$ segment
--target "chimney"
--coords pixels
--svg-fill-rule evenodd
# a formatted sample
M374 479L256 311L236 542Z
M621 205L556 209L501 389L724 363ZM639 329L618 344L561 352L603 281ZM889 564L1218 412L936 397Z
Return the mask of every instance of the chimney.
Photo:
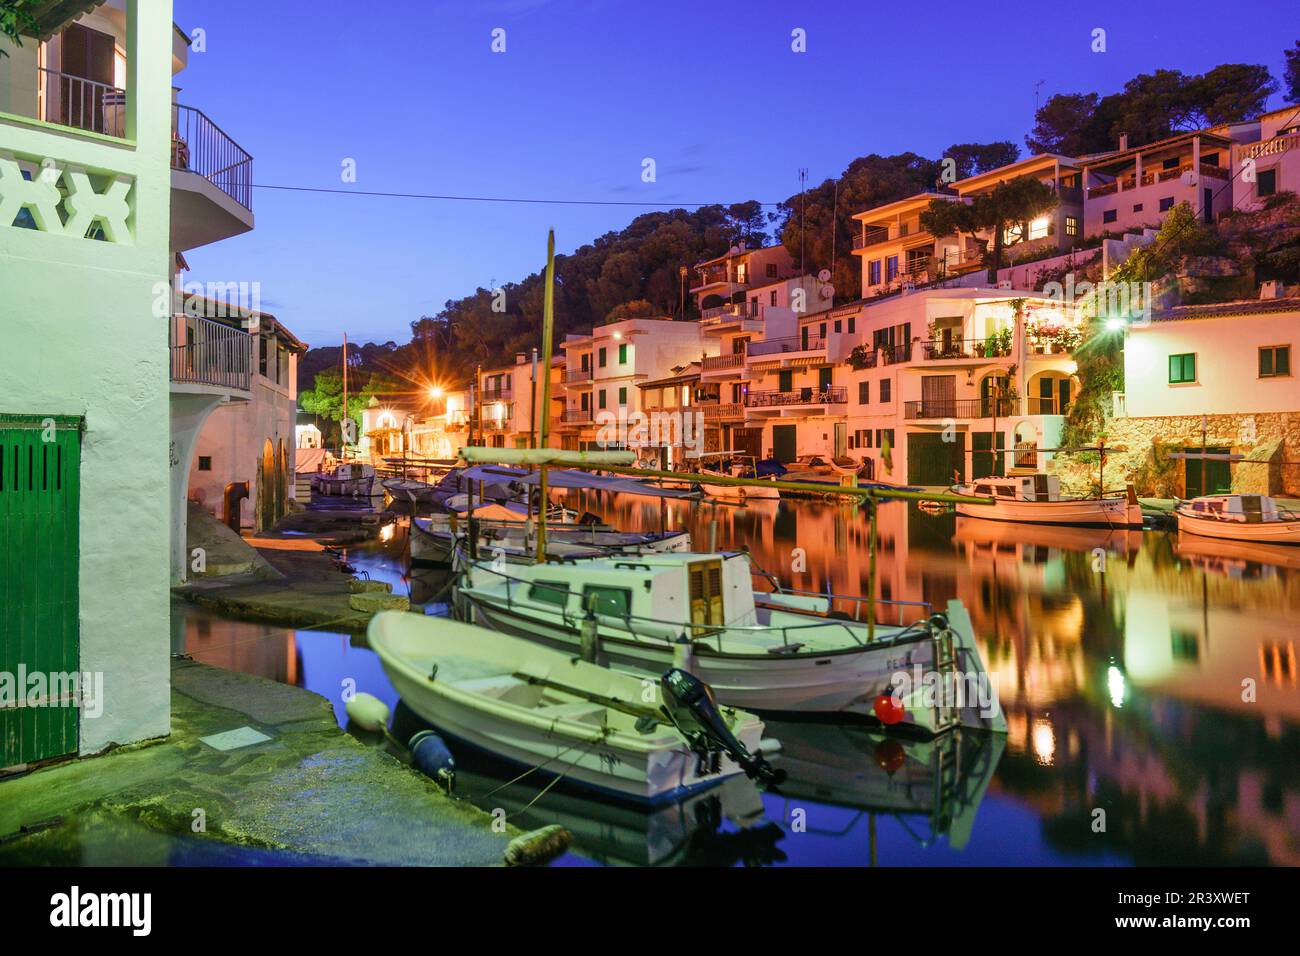
M522 352L516 352L516 364L524 364L528 361L526 353Z
M1128 133L1121 133L1119 136L1119 151L1122 152L1128 149Z

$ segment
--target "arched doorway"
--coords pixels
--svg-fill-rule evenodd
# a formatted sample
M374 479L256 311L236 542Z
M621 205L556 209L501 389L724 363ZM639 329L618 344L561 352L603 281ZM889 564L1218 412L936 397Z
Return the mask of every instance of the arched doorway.
M1038 465L1038 432L1034 425L1029 422L1021 422L1016 425L1014 432L1014 467L1018 469L1031 469L1037 471Z
M1009 396L1011 384L1007 373L1001 371L988 374L981 379L979 388L981 417L1008 416L1013 412L1012 404ZM998 399L996 410L994 404L995 397Z
M264 440L261 459L258 466L257 481L256 506L257 518L255 524L256 530L261 531L272 527L274 523L274 489L275 455L274 448L270 439Z
M1028 414L1063 415L1068 414L1073 397L1077 394L1077 386L1072 375L1062 371L1048 370L1033 376L1027 384L1027 410Z

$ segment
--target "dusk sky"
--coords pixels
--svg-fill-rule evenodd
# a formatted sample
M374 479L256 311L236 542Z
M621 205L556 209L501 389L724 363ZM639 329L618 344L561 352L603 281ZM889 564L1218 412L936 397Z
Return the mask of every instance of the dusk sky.
M1296 41L1295 0L1254 2L1247 16L1210 0L1186 0L1174 6L1128 2L1046 6L941 4L620 2L609 0L498 0L374 3L175 0L175 19L184 30L204 29L207 46L177 78L180 102L199 108L253 155L255 232L187 254L193 281L260 281L263 305L313 346L350 341L407 341L410 322L473 290L523 278L544 264L546 229L555 228L559 252L571 251L655 206L576 206L384 198L280 191L265 186L680 205L758 199L772 204L798 191L797 168L807 167L810 185L836 175L859 154L911 151L937 157L948 144L1010 139L1023 149L1040 79L1042 100L1057 92L1113 92L1135 74L1164 66L1196 74L1222 62L1263 63L1280 78L1284 48ZM807 53L791 52L791 30L806 30ZM492 30L506 30L506 53L491 52ZM1095 28L1106 29L1106 53L1090 51ZM657 183L642 183L642 160L657 164ZM356 160L356 184L341 181L344 159Z

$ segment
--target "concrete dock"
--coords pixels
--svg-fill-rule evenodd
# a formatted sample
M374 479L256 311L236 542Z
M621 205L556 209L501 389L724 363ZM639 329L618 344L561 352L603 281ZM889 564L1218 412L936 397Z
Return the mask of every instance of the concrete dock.
M507 842L520 832L509 826L494 831L492 817L469 804L444 795L432 782L376 745L367 744L339 728L329 701L310 691L181 659L171 665L171 736L89 758L48 766L21 777L0 781L0 862L52 858L80 840L78 828L63 825L66 821L127 820L149 833L270 851L291 859L371 865L500 865ZM244 737L269 739L224 751L200 739L244 728Z

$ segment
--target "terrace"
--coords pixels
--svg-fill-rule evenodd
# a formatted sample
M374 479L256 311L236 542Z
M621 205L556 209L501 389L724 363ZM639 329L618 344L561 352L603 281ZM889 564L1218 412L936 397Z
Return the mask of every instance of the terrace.
M178 315L169 324L170 379L173 384L181 386L181 391L215 391L245 393L244 397L251 395L253 366L253 349L254 337L242 328L207 318Z
M752 409L762 409L847 403L847 388L843 386L831 386L822 388L808 387L786 391L773 390L751 391L748 395L746 406Z

